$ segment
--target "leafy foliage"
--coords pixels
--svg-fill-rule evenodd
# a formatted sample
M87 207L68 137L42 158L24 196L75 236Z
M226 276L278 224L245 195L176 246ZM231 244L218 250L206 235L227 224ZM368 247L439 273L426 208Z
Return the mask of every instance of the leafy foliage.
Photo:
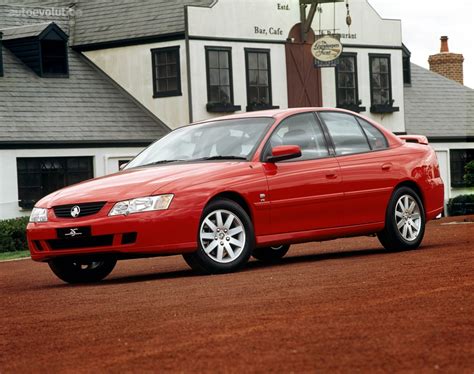
M464 170L465 170L464 181L466 182L466 186L469 187L473 187L474 185L474 160L471 161L465 165Z
M467 195L460 195L456 197L449 200L448 205L448 214L451 216L471 214L474 214L474 194Z
M6 252L23 251L28 248L27 244L26 235L26 227L28 223L29 217L20 217L22 218L9 219L0 221L0 252Z

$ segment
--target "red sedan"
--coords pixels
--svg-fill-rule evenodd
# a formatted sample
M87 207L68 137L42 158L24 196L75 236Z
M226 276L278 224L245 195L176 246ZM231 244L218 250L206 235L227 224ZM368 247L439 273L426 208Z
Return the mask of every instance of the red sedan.
M424 136L397 136L367 118L348 111L322 108L299 108L294 109L246 113L209 120L177 129L148 147L118 173L94 179L64 188L41 199L33 209L27 231L29 246L33 260L47 262L57 276L69 283L99 281L110 273L119 259L175 254L181 254L193 269L207 273L217 273L233 271L244 265L251 255L261 261L274 261L285 255L291 244L375 233L386 250L416 249L422 241L426 222L437 216L443 209L443 186L435 153Z

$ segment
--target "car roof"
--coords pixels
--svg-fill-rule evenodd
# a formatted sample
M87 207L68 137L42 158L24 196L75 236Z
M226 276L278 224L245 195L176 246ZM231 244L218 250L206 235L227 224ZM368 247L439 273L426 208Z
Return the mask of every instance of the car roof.
M221 120L249 118L265 118L265 117L278 119L286 117L294 114L307 112L324 111L332 111L345 112L353 114L352 112L342 109L337 108L321 107L300 107L296 108L274 109L268 110L254 111L235 114L228 115L207 119L200 121L194 122L194 124L199 123L213 122Z

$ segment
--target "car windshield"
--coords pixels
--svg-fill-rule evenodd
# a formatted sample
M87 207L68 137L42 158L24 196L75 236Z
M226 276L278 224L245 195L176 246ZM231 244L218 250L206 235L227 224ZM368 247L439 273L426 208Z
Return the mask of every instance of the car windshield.
M142 166L171 163L181 161L214 160L224 159L248 160L257 147L262 137L274 120L273 118L246 118L242 119L222 120L183 127L172 132L151 145L129 162L125 169Z

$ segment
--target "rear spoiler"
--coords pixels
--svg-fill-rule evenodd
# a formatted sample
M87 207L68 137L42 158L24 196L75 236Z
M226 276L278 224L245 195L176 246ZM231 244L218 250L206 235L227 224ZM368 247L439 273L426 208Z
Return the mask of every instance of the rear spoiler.
M428 145L428 140L426 136L420 135L399 135L398 137L401 139L407 141L405 142L409 142L421 144Z

